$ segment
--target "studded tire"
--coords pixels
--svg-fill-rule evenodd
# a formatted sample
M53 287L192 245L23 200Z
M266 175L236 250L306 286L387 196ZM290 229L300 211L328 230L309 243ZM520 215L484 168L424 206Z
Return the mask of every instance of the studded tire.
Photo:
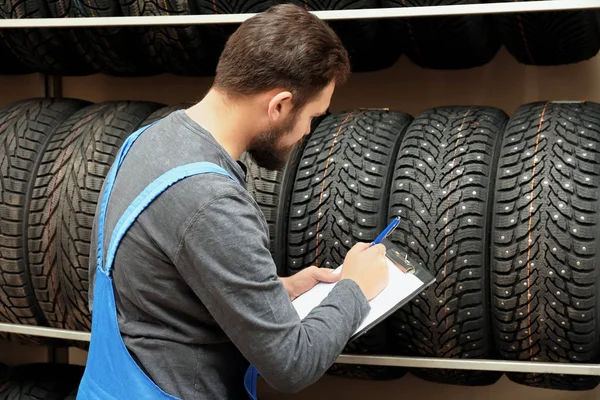
M525 13L517 13L494 16L495 28L508 51L520 63L529 65L550 66L570 64L587 60L597 55L600 48L600 11L592 10ZM505 2L514 0L486 0L490 2Z
M270 251L277 266L278 276L287 276L286 266L287 226L287 218L289 218L289 203L293 184L302 152L306 143L324 117L319 117L312 120L310 135L305 136L296 146L289 156L286 164L283 168L276 170L271 170L258 166L247 152L241 155L240 161L245 164L247 169L246 180L247 189L262 210L269 228Z
M17 366L10 369L3 385L0 381L0 399L13 400L19 400L23 399L32 400L64 400L79 384L83 375L84 368L80 366L63 364L47 363L45 364L26 364Z
M362 110L346 113L332 114L323 120L307 142L302 154L293 186L289 209L287 259L287 268L289 276L310 265L332 269L342 264L347 252L357 241L368 242L374 240L388 222L385 214L380 211L387 208L388 195L391 178L390 162L394 159L402 137L412 117L404 113L379 110ZM379 324L366 335L348 344L345 352L357 354L388 354L388 332L386 324ZM335 365L329 370L330 374L369 379L393 379L405 374L403 369L388 367Z
M62 122L87 103L78 100L64 99L30 99L14 103L0 110L0 178L1 192L0 201L0 284L0 322L5 322L32 325L46 325L46 321L36 299L33 278L27 256L29 248L27 240L29 232L31 201L35 193L34 181L46 148Z
M598 278L600 241L597 212L600 207L600 103L567 103L537 102L521 106L511 119L503 137L493 212L492 304L496 346L503 359L570 363L597 363L600 359L600 343ZM600 381L599 377L543 374L511 374L507 376L512 380L526 385L556 389L587 390L594 388Z
M52 327L80 330L90 330L91 324L87 298L89 250L92 224L101 187L105 177L123 141L154 111L161 106L155 103L122 101L93 104L76 112L61 125L49 144L37 174L31 208L29 245L32 277L38 301L47 320Z
M399 215L404 218L391 237L392 242L405 249L434 275L436 282L408 304L390 317L389 321L394 330L394 352L401 355L474 359L494 357L494 345L490 318L489 275L489 249L491 218L490 209L492 202L500 136L508 118L504 112L495 108L475 107L444 107L429 109L415 118L403 140L394 168L388 219ZM500 378L501 373L477 371L430 369L415 369L412 373L426 380L450 384L477 386L492 384Z
M494 31L491 17L486 15L468 16L403 18L393 21L393 34L398 36L402 45L404 53L417 65L424 68L439 69L464 69L482 66L490 62L499 50L501 43ZM383 0L383 7L411 7L482 3L478 0Z

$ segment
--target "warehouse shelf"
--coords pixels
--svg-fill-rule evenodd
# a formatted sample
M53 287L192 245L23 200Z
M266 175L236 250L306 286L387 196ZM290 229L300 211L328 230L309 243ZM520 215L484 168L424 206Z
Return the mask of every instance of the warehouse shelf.
M475 359L462 359L415 357L391 356L378 356L341 354L335 362L341 364L373 365L380 366L442 369L474 370L485 371L515 372L528 373L550 373L555 374L578 375L600 376L600 364L536 362L537 361L518 361ZM0 323L0 332L5 332L61 339L83 341L89 342L91 336L89 332L42 327L17 324Z
M324 20L345 20L391 18L422 17L489 14L554 11L583 10L596 9L600 8L600 0L569 0L565 1L545 0L544 1L449 5L413 7L377 8L346 10L311 11L315 15ZM71 18L36 18L0 19L0 28L55 28L78 27L123 26L141 26L213 24L230 24L241 23L256 13L241 13L237 14L146 16L89 17Z
M23 324L0 323L0 332L37 336L57 339L61 339L81 341L90 341L90 332L71 330L51 328L49 327L32 326Z
M310 11L322 20L330 21L441 17L473 15L529 13L596 10L600 9L600 0L544 0L540 1L512 1L500 3L447 5L437 6L381 8L342 10ZM524 373L590 376L600 376L600 363L541 362L536 359L516 361L495 359L472 359L384 355L362 355L342 353L336 361L337 364L436 369L479 371L494 371L508 373ZM120 26L177 26L227 24L238 24L257 14L253 13L234 14L190 15L88 17L76 18L34 18L0 19L0 29L71 28L86 28ZM0 323L0 331L18 335L28 335L68 341L89 342L91 338L90 332L10 323ZM72 343L48 341L49 361L69 362L68 348ZM45 97L62 97L62 76L43 74Z

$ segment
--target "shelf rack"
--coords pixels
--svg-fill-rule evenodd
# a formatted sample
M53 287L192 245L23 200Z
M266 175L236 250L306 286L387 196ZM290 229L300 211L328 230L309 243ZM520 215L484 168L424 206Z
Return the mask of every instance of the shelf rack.
M513 2L417 7L380 8L372 9L313 11L312 13L324 20L338 20L425 17L533 12L551 12L600 9L600 0L544 0L528 2ZM528 361L517 361L482 359L465 359L361 355L341 354L335 363L403 367L531 373L547 373L554 374L600 376L600 364L582 363L563 363ZM241 14L115 17L0 19L0 28L48 28L122 26L143 26L213 24L230 24L241 23L256 14ZM0 323L0 332L44 337L67 340L89 342L91 336L89 332L7 323ZM59 76L44 75L46 97L61 97L61 80Z
M491 360L487 359L461 359L391 356L374 356L341 354L335 362L339 364L351 364L422 368L472 370L532 373L547 373L573 375L585 375L600 376L600 364L579 364L523 361ZM23 325L19 324L10 324L0 323L0 331L53 338L89 342L91 336L90 332Z
M449 5L413 7L377 8L341 10L312 11L313 14L324 20L342 20L420 17L512 13L553 11L584 10L600 8L600 0L542 0L544 1ZM243 14L182 15L158 16L132 16L63 18L36 18L0 19L0 28L51 28L117 26L142 26L212 24L230 24L241 23L256 13L245 13Z

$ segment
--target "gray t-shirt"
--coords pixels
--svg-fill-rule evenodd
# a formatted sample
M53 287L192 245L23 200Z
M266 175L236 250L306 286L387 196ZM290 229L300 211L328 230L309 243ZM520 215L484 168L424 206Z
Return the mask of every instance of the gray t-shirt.
M210 161L226 169L238 182L218 174L205 174L187 178L175 184L155 199L133 224L123 239L115 257L113 274L119 327L125 344L138 364L158 386L171 395L186 399L246 399L243 376L250 361L270 386L282 391L298 391L313 383L325 373L343 349L348 339L369 310L369 305L357 284L350 280L341 280L325 301L304 320L300 321L281 282L277 278L276 267L269 251L268 227L262 211L244 187L245 169L228 154L209 133L191 119L182 110L175 112L145 131L133 145L119 170L106 214L105 249L115 224L132 200L157 177L174 167L194 162ZM97 225L94 221L90 252L90 307L92 306L97 242Z

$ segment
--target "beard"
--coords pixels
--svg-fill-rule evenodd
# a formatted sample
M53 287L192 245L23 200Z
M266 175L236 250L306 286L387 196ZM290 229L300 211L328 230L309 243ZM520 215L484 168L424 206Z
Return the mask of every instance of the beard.
M290 115L287 121L284 121L281 125L274 127L268 132L259 135L250 142L247 152L253 160L259 167L271 170L278 170L283 168L286 164L289 156L294 149L296 144L289 146L280 146L279 143L284 136L292 131L297 119L297 115Z

